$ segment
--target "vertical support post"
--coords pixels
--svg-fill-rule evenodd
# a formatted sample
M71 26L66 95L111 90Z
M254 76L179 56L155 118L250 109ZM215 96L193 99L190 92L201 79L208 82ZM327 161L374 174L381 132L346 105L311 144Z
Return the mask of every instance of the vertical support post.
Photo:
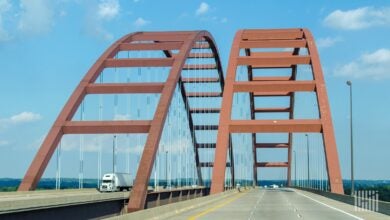
M350 141L351 147L350 145L351 151L351 156L350 154L351 162L351 196L355 195L354 194L354 157L353 138L353 110L352 87L352 83L351 81L347 81L347 85L349 86L350 90Z
M307 182L309 188L310 186L310 156L309 152L310 150L309 143L309 139L308 134L305 134L306 139L307 143L306 145L307 149Z

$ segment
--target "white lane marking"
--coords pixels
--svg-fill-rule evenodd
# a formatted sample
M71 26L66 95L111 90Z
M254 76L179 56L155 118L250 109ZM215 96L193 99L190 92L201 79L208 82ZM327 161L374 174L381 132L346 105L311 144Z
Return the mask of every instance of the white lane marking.
M248 220L251 220L254 214L254 212L257 208L258 203L259 204L265 193L265 191L263 191L263 192L259 197L257 200L257 201L251 212L249 217Z
M360 220L364 220L365 219L361 218L349 213L342 210L329 205L312 198L297 191L295 191L296 193L309 199L325 206L332 209L340 212L356 219Z

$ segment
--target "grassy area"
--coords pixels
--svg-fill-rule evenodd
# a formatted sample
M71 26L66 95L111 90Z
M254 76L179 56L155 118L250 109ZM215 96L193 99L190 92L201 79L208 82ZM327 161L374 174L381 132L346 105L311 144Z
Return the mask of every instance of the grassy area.
M9 186L7 187L0 187L0 192L9 192L16 191L17 190L17 186Z

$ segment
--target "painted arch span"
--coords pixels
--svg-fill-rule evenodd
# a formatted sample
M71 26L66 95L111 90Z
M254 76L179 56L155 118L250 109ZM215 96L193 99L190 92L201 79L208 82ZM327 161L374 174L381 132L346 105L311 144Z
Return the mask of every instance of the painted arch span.
M124 36L109 47L100 57L86 74L74 91L60 113L43 142L19 187L19 191L34 190L43 174L61 139L66 134L148 134L140 160L128 206L129 212L144 208L148 185L166 120L175 90L179 90L187 113L188 127L191 131L191 140L194 147L194 158L199 186L203 184L202 167L212 169L211 193L219 193L225 189L225 178L227 167L234 185L234 161L231 134L236 133L250 133L252 137L253 171L253 184L257 183L257 167L286 167L288 171L287 180L291 184L291 153L293 132L316 132L322 134L329 185L332 192L343 193L337 150L323 75L317 50L311 33L305 29L276 29L272 30L242 30L237 32L232 45L226 77L224 75L216 45L210 33L206 31L160 32L138 32ZM140 94L149 93L159 93L160 97L153 118L149 120L97 121L75 121L74 116L86 96L100 94L131 94L134 93ZM170 67L169 74L164 82L109 83L96 83L104 68L125 68L127 67ZM315 92L317 98L319 114L319 119L307 120L294 119L294 94L299 91ZM250 120L231 120L233 94L240 92L249 93ZM264 163L256 161L257 148L288 148L288 161L276 163ZM254 99L263 96L275 97L284 96L290 98L290 106L284 109L270 108L256 108ZM284 132L289 134L288 143L278 144L257 143L256 133ZM223 104L218 108L198 108L190 106L190 98L220 97ZM219 125L194 124L194 114L206 114L209 113L220 113ZM254 69L282 68L291 70L290 76L255 76ZM209 84L219 84L220 91L188 92L185 85L194 83ZM160 51L162 55L158 57L135 57L119 58L118 54L124 51ZM288 120L264 120L256 119L256 112L287 112L289 116ZM204 143L197 140L197 130L213 130L217 132L216 142ZM297 68L301 64L311 65L312 80L296 80ZM184 77L183 71L199 71L202 70L214 70L217 74L213 77L198 76L194 77ZM202 162L199 158L199 151L205 148L215 149L214 161ZM236 71L239 65L246 67L247 81L236 81ZM211 63L199 62L195 64L188 61L192 59L203 59L212 60ZM283 50L276 52L265 52L258 49L277 48ZM299 52L303 50L308 51L303 55ZM286 51L282 48L292 48Z

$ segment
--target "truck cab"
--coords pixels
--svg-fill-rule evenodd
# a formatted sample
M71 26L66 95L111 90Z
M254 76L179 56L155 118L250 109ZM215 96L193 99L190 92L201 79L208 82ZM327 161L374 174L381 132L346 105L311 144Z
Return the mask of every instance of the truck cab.
M109 191L107 192L117 191L115 181L115 175L113 174L105 174L102 179L101 185L100 187L100 191Z

